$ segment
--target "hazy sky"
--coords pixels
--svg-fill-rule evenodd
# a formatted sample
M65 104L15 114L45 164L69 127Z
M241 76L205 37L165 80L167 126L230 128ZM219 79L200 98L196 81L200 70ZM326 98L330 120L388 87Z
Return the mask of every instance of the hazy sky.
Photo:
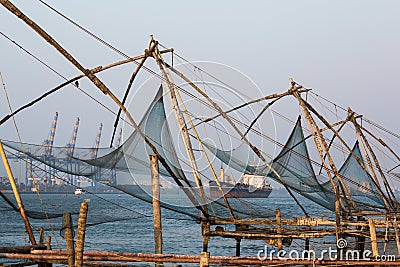
M349 107L399 134L400 130L398 115L400 90L398 80L400 65L400 1L395 1L217 1L52 1L46 2L128 54L134 56L142 53L147 46L150 33L164 45L174 48L189 60L218 62L234 67L249 76L261 89L264 94L285 91L289 86L289 77L342 106ZM58 111L60 115L56 143L60 145L68 142L76 115L82 118L78 143L83 146L93 145L98 123L103 122L104 126L102 145L108 146L114 118L73 87L69 86L61 92L19 115L17 121L24 141L39 142L47 136L54 112ZM17 108L37 96L64 81L35 61L6 39L0 36L0 70L6 83L13 108ZM104 65L123 58L86 35L35 0L12 0L12 2L53 36L87 68ZM66 77L72 77L80 73L26 25L1 6L0 11L0 31L7 35L35 54ZM108 78L108 86L121 97L134 65L126 69L116 70L100 77ZM82 82L82 87L115 110L115 106L88 83ZM0 129L0 138L16 140L16 135L10 122ZM0 94L0 117L8 113L3 90Z

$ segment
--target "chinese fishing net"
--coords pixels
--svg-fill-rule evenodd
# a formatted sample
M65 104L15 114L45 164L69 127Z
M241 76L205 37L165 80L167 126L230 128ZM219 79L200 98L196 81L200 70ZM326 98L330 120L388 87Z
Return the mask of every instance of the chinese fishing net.
M316 175L312 166L302 128L300 117L299 117L295 126L287 141L278 155L269 163L276 172L273 172L266 164L262 163L255 166L249 159L255 156L254 152L247 146L243 144L233 150L225 151L217 148L206 142L202 143L223 162L234 169L268 177L286 186L297 193L315 202L331 211L335 211L335 190L333 186L340 187L338 178L334 176L331 181L326 181L326 178ZM348 190L348 194L341 193L341 198L349 198L349 194L359 210L385 209L383 192L379 190L378 186L373 179L364 169L361 165L365 165L357 142L351 153L338 171L345 186ZM357 156L361 164L356 160Z
M68 154L66 147L53 147L51 156L45 156L46 145L23 144L10 141L3 141L4 146L8 148L14 156L18 155L29 162L45 169L49 167L58 175L57 179L62 181L63 186L77 184L83 177L101 184L107 188L133 196L148 204L152 203L152 197L149 154L155 153L145 142L138 132L134 131L118 149L108 148L98 149L96 158L93 158L93 148L75 148L72 156ZM227 205L222 199L215 199L210 196L208 191L202 196L201 190L196 186L194 181L189 180L183 171L173 143L170 129L166 119L161 86L138 126L168 165L170 172L163 165L159 163L159 172L162 177L162 185L167 185L168 189L161 188L161 207L190 217L195 220L200 220L203 216L208 216L223 219L231 219L231 214ZM229 199L229 204L235 217L240 218L266 218L275 216L274 212L263 206L252 205L241 199ZM61 210L66 207L59 205L53 206L46 203L47 216L58 217L62 215ZM106 214L112 217L108 221L128 219L128 216L123 216L123 210L120 215L112 212L106 213L100 209L99 215ZM28 210L28 216L35 218L45 218L44 214L39 211ZM98 223L102 220L101 216L93 216L92 223ZM150 215L152 206L148 205L147 211ZM207 210L207 214L201 214L200 209ZM148 216L148 214L137 213L136 216ZM127 203L126 205L129 209L136 210ZM70 202L66 201L62 203L69 206ZM6 196L9 203L13 199ZM78 205L73 212L78 213ZM113 209L112 205L108 205L108 209Z

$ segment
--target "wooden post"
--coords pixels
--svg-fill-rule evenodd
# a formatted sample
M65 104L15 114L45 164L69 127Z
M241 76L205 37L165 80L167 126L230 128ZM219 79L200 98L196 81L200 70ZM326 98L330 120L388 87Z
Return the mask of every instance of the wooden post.
M282 234L281 219L281 213L279 208L277 209L276 210L276 218L277 230L277 234L280 235ZM278 251L281 251L283 247L282 246L282 237L280 237L282 236L278 237Z
M371 243L372 253L373 257L378 256L378 247L377 242L376 231L374 222L372 218L369 218L368 221L369 221L370 235Z
M47 250L51 250L52 249L51 246L51 236L47 236L46 244L47 248Z
M40 233L39 238L39 244L44 244L44 229L45 228L41 227L39 233Z
M155 253L157 254L162 254L162 227L161 220L160 197L160 193L159 172L159 168L157 155L151 153L150 158L151 169L152 191L153 218L154 222L154 231Z
M75 267L82 267L83 265L83 258L84 244L85 236L86 224L88 208L88 204L87 202L83 202L80 207L80 210L78 222L78 230L76 244Z
M238 257L240 256L241 244L241 238L236 238L236 251L235 255Z
M63 214L63 222L62 227L64 231L66 244L68 255L68 267L72 267L75 266L75 252L74 245L73 232L73 228L71 216L71 213L67 212Z
M203 240L203 248L202 252L207 252L208 250L208 244L210 240L209 231L210 233L210 223L208 221L204 221L204 219L201 223Z
M6 156L2 142L0 140L0 151L1 157L11 185L20 213L25 225L26 230L28 234L30 242L32 245L36 245L35 237L34 236L27 216L25 212L24 206L21 198L19 194L17 186L12 172L7 158Z
M200 262L200 267L207 267L209 266L210 254L209 252L203 252L201 253Z
M39 244L42 245L44 244L44 229L42 226L39 231ZM39 262L38 265L38 267L47 267L50 265L47 263L43 262Z

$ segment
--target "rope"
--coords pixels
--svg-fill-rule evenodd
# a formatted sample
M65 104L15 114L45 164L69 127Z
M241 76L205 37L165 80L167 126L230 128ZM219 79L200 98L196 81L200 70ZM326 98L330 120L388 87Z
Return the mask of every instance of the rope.
M61 249L61 247L58 241L58 239L53 228L43 203L43 199L41 197L39 190L35 190L41 204L41 207L46 217L46 219L51 229L51 231L54 237L55 237L56 243L59 249ZM22 149L22 153L26 156L20 133L14 116L12 118L14 126L16 130L18 138L19 141ZM12 109L7 90L1 73L0 71L0 76L8 105L8 107L11 113L13 112ZM31 175L33 179L33 176L32 169L30 168ZM33 181L35 183L36 183L34 179Z

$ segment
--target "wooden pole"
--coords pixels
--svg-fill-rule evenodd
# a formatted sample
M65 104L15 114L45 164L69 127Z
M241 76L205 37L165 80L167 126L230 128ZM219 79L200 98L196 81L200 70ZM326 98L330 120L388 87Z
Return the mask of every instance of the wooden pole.
M371 246L372 250L372 255L373 257L378 256L378 247L377 243L376 230L374 222L372 218L370 218L368 219L370 231Z
M281 235L282 233L281 217L281 213L279 208L277 209L276 210L276 219L277 231L277 235ZM278 237L278 251L281 251L283 247L282 246L282 237Z
M323 165L325 169L333 189L333 191L335 187L335 183L332 176L327 163L326 164L325 157L327 157L333 172L336 176L338 180L341 189L343 193L345 202L347 203L346 195L348 197L354 210L358 210L357 209L356 205L352 199L351 195L349 193L347 188L343 182L330 154L328 146L321 132L314 119L311 115L309 110L308 110L304 100L300 95L298 90L301 87L297 87L295 82L291 78L290 80L292 85L291 90L293 95L298 101L301 107L312 132L313 138L314 136L314 141ZM325 155L323 155L323 150L325 150Z
M39 231L39 244L42 245L44 244L44 233L45 231L43 227L41 227ZM51 266L51 264L43 262L39 262L38 265L38 267L47 267Z
M86 202L82 202L84 203L81 203L79 216L78 223L78 230L76 244L75 267L82 267L83 265L83 260L84 242L85 238L86 224L88 208L88 203Z
M21 198L12 172L7 158L4 149L2 142L0 140L0 154L3 161L4 166L10 182L20 213L25 225L26 230L28 234L30 242L32 245L36 245L35 237L34 237L29 220L25 212L24 206Z
M62 227L65 233L65 237L66 245L68 253L68 267L72 267L75 266L75 251L74 246L73 231L73 227L72 222L71 213L67 212L63 214L63 222Z
M376 167L378 170L380 174L389 198L391 200L397 201L395 196L385 176L385 175L380 166L380 164L368 140L363 133L360 126L357 122L355 117L353 115L352 118L352 122L354 125L357 133L361 138L361 140L363 140L371 155ZM369 160L369 157L367 151L366 154L366 158L368 162L370 165L371 172L377 180L370 158ZM349 112L353 112L352 111L349 107ZM384 196L383 199L385 200ZM379 187L379 182L378 185Z
M230 113L237 110L255 103L272 99L281 98L284 96L290 95L292 93L288 92L283 92L285 93L277 94L273 94L269 95L253 100L244 103L231 109L225 111L226 114ZM196 127L201 124L211 121L223 115L219 113L214 116L203 119L199 122L194 125L194 127ZM307 90L301 90L301 92L307 92L311 90L309 89L305 89ZM169 69L170 67L173 71L174 70L173 66L168 66Z
M210 257L210 253L208 252L203 252L201 253L200 262L200 267L208 267L209 265Z
M210 229L210 223L211 222L202 220L201 223L202 232L203 240L203 248L202 252L207 252L208 250L208 244L210 240L210 235L209 237Z
M154 222L154 231L155 253L157 254L162 254L162 225L161 220L160 197L160 193L159 172L159 168L157 155L151 153L150 158L151 169L152 191L153 218Z
M196 158L193 151L190 137L184 117L176 96L177 90L170 74L166 72L163 66L165 63L162 59L156 46L153 52L153 56L157 63L162 74L168 89L168 91L173 109L175 115L179 126L179 130L189 161L194 177L196 185L198 189L203 209L205 213L205 217L209 217L207 203L204 190L201 179L198 169ZM155 42L152 35L151 37L151 42Z

